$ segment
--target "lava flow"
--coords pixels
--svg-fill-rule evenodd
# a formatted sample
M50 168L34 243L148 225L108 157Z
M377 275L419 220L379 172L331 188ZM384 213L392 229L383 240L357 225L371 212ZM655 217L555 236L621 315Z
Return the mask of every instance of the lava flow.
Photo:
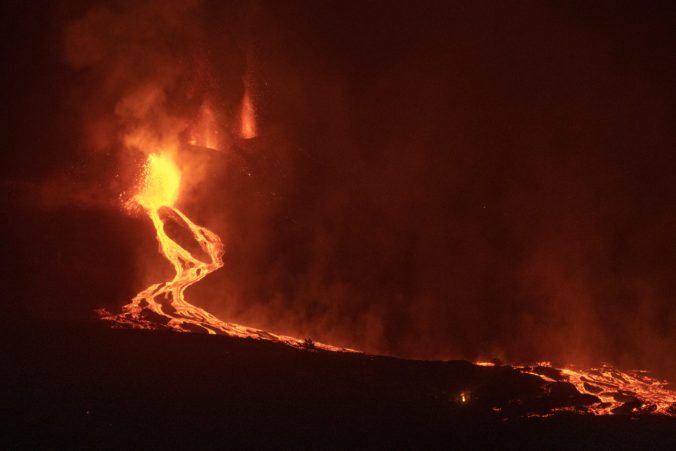
M294 346L308 348L318 348L337 351L350 351L346 349L270 333L260 330L224 322L206 311L187 302L183 294L187 288L223 266L223 245L219 237L208 229L195 224L174 206L179 194L182 173L168 154L151 154L146 162L143 182L138 194L129 202L128 207L139 206L145 210L155 226L161 254L173 264L176 274L172 280L154 284L137 294L130 303L123 306L121 314L112 314L104 309L97 310L101 318L112 323L113 327L129 327L147 329L170 329L181 332L203 332L241 337L250 337L281 342ZM168 221L178 223L191 232L192 237L199 247L189 251L169 235L165 228Z
M173 280L154 284L137 294L120 314L112 314L102 309L97 311L101 318L112 323L112 327L127 327L149 329L168 329L181 332L197 332L254 338L285 343L294 347L315 348L336 351L354 351L347 349L273 334L260 330L222 321L208 312L185 301L185 292L187 288L223 266L224 247L219 237L209 230L194 223L175 207L181 184L181 171L168 154L151 154L147 160L142 184L138 192L127 205L131 207L141 206L155 225L161 254L174 265L175 273ZM618 414L651 414L676 415L676 393L668 387L667 382L654 379L639 371L623 372L608 366L597 369L582 370L570 368L556 369L546 362L531 366L513 366L520 372L535 375L543 379L545 392L551 387L559 387L562 382L569 384L571 396L586 396L584 403L578 406L572 397L568 407L553 408L545 417L564 410L597 415ZM190 232L191 239L171 232L170 224ZM494 366L490 363L477 362L480 366ZM468 402L463 393L462 402Z
M526 366L514 366L517 370L540 377L549 383L566 382L572 384L580 394L596 396L597 402L587 405L582 409L568 408L554 409L553 412L565 410L569 410L596 415L621 414L656 414L676 416L676 391L671 389L668 382L650 377L646 371L636 370L622 371L607 364L602 365L601 368L577 369L572 367L560 369L553 368L549 362L541 362L532 367ZM482 365L490 365L486 363L478 363Z

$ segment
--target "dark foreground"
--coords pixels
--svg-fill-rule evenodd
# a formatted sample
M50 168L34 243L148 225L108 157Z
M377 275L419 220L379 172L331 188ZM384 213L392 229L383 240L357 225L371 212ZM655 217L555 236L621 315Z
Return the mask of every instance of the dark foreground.
M545 386L538 377L519 373L508 367L479 367L463 361L436 362L414 361L355 354L293 349L286 345L220 336L106 329L99 324L12 324L4 327L7 366L4 401L6 438L3 448L229 448L234 447L315 448L516 448L592 448L673 449L676 444L676 418L647 416L596 417L566 413L543 418L528 415L545 414L558 407L577 406L582 412L588 400L565 385Z

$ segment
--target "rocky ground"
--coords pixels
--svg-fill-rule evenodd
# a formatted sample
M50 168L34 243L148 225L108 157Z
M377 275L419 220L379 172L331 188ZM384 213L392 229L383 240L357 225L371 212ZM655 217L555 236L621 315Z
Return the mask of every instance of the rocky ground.
M486 367L463 361L414 361L352 353L295 348L284 344L251 339L160 331L106 329L102 323L21 324L14 322L5 326L7 402L9 441L4 442L8 449L51 447L156 448L196 447L223 448L235 446L287 448L348 447L403 448L448 447L522 448L612 447L663 449L676 445L676 418L651 415L619 415L599 417L585 414L588 406L599 401L592 395L580 393L565 381L548 381L506 366Z

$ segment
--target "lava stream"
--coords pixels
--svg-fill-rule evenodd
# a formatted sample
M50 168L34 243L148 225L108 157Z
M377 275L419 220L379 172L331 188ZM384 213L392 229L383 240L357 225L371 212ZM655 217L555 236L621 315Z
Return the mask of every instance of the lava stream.
M176 274L172 280L151 285L136 295L129 304L123 306L121 314L112 314L104 309L97 310L101 319L112 322L113 327L128 327L148 329L168 328L182 332L204 332L242 337L250 337L286 343L292 346L318 348L337 351L353 351L347 349L270 333L260 330L224 322L206 311L187 302L183 294L187 288L223 266L223 245L219 237L209 230L194 223L174 206L179 194L181 173L171 158L166 155L151 154L147 160L141 190L129 204L142 206L154 224L162 255L173 264ZM168 235L165 229L166 223L162 216L169 217L173 216L188 230L207 258L203 259L198 258Z
M584 412L595 415L624 414L655 414L676 416L676 393L666 380L659 380L649 376L647 371L639 370L622 371L608 364L604 364L599 368L580 369L572 367L559 369L553 368L550 362L541 362L534 366L513 366L518 370L522 372L535 375L550 383L561 381L571 383L582 394L592 395L598 398L599 402L587 406ZM570 408L554 409L555 410L571 410ZM488 365L483 362L479 365Z

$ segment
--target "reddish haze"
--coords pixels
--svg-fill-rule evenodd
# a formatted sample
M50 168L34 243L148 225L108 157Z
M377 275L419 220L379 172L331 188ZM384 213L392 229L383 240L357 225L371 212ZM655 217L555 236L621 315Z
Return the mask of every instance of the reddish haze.
M499 358L510 361L541 360L587 364L605 360L627 367L647 367L675 380L676 306L676 228L674 54L673 11L659 5L644 9L636 4L577 5L479 6L472 2L416 8L376 2L348 5L343 2L175 2L67 3L44 12L14 6L11 33L28 38L19 48L8 48L13 67L3 182L13 196L3 203L15 211L11 255L21 255L9 286L11 311L24 315L84 315L103 304L113 309L172 271L157 252L152 227L144 217L123 216L118 195L133 187L147 145L176 146L187 186L177 199L182 211L223 238L225 266L188 290L186 298L224 320L357 349L420 358ZM247 98L255 112L255 129L243 127ZM185 147L190 142L216 151Z

